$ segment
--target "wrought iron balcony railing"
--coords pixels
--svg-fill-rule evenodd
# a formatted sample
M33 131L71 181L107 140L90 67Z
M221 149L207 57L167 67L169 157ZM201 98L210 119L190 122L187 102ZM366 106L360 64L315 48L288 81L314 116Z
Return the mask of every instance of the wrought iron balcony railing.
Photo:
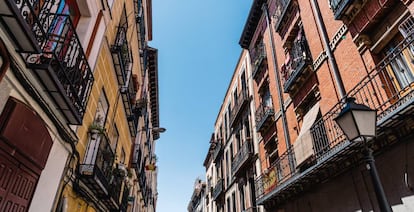
M277 159L268 172L264 173L256 179L256 192L258 203L260 204L267 200L271 199L283 202L285 194L293 195L295 192L299 192L296 185L300 184L302 188L320 181L310 182L316 179L321 180L321 173L335 173L343 171L343 166L336 166L342 169L333 171L334 164L347 164L343 162L348 159L356 152L361 144L357 142L349 142L334 120L344 106L344 103L339 102L311 127L311 131L313 143L313 157L314 163L299 170L299 169L289 167L288 158L296 153L294 148L285 152ZM406 78L406 82L403 84L394 78L390 77L392 68L401 63L402 56L406 54L414 55L412 49L414 38L413 33L397 46L380 62L352 89L347 94L348 97L354 97L358 103L364 104L373 109L377 110L377 124L378 134L384 133L381 130L397 123L400 120L394 118L401 115L413 113L414 107L414 78L410 79ZM413 72L414 70L409 69L403 71Z
M252 144L250 140L246 140L236 155L232 163L232 165L231 167L233 175L238 175L238 174L247 163L248 165L249 160L251 160L254 153Z
M42 37L38 37L39 44L41 48L41 53L37 54L35 53L23 54L26 60L27 66L32 69L55 102L70 124L81 124L83 116L85 112L87 102L93 82L93 76L86 57L69 15L65 15L48 13L44 6L38 17L41 28L37 25L32 26L35 33L43 31L47 33ZM48 0L44 4L51 4Z
M291 1L292 0L277 0L279 1L275 1L275 13L273 14L275 26L276 31L278 30L280 25L281 25L282 20L288 8Z
M111 50L116 72L118 83L122 86L127 84L128 78L132 69L132 59L131 50L130 50L128 41L126 36L127 34L127 29L129 29L125 26L118 26L118 28L116 38L114 43L111 47Z
M217 200L220 195L223 194L224 188L224 181L223 179L219 179L216 184L213 190L213 196L212 194L213 200Z
M89 142L84 159L83 163L79 165L79 171L81 178L90 189L99 197L104 197L110 194L110 182L113 176L112 170L112 166L115 158L115 155L105 134L101 134L98 132L91 131L90 134L90 138Z
M275 113L274 114L274 109L272 104L261 103L257 109L256 110L255 116L256 118L256 130L259 131L260 131L267 128L271 122L273 122L274 117L273 117Z
M138 119L141 114L141 110L136 103L136 93L138 89L137 86L138 82L135 82L135 76L131 75L132 70L129 74L127 81L125 85L121 86L121 97L123 101L124 105L124 109L126 114L130 132L132 137L135 137L137 133L138 123Z
M135 106L136 95L137 89L137 83L134 79L134 75L132 75L132 65L133 63L131 50L126 36L127 32L127 26L119 26L118 29L116 38L114 43L111 48L112 57L113 59L117 77L118 82L120 86L121 94L124 105L124 108L127 116L129 127L130 132L133 137L136 135L138 117L140 113Z
M341 19L344 14L346 10L354 1L350 0L330 0L329 2L331 10L333 11L335 19L337 20Z
M230 125L233 126L233 125L241 113L241 112L248 103L249 102L249 98L247 92L242 90L242 91L237 94L237 101L234 102L234 105L231 109L230 114Z
M120 207L120 212L127 212L129 199L130 190L128 187L124 186L123 194L122 195L122 199Z
M262 64L263 66L264 60L267 58L265 46L263 42L261 42L261 43L257 45L249 51L252 65L253 69L252 76L255 77L258 72L259 74Z
M301 75L308 66L312 65L312 59L310 55L310 52L305 36L300 33L293 43L292 47L289 51L288 59L282 67L281 72L284 82L284 92L289 92L293 86L298 80L301 76Z
M213 156L213 161L217 161L219 159L218 155L219 156L223 149L222 150L222 146L220 142L221 141L218 141L214 149Z
M2 10L0 16L1 21L7 29L6 31L10 34L10 38L13 39L14 43L17 47L16 49L21 52L40 53L41 51L40 46L44 41L46 34L43 28L41 27L42 25L39 21L38 17L40 10L44 3L44 2L37 0L4 0L0 2L0 7Z

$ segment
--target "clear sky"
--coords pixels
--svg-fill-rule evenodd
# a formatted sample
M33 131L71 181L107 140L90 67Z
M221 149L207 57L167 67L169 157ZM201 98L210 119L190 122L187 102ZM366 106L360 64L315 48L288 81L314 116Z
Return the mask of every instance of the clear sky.
M238 43L252 2L248 0L153 0L153 40L149 45L159 49L158 62L160 102L160 126L168 129L156 143L156 152L158 159L158 190L159 194L157 212L185 212L193 191L193 183L198 176L205 181L205 171L203 163L208 150L210 137L213 130L215 121L230 80L242 50Z

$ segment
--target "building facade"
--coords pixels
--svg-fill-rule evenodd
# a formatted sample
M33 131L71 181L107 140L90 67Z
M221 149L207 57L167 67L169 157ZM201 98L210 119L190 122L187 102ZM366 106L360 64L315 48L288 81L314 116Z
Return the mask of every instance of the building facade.
M412 211L414 203L412 185L412 174L414 167L408 162L414 158L409 153L413 146L412 131L412 87L413 83L412 50L412 1L379 1L375 0L359 1L322 1L312 0L307 2L286 0L254 0L239 44L249 52L252 63L252 77L254 81L254 93L256 130L259 134L259 157L261 168L255 179L256 195L256 204L264 206L265 211L377 211L384 210L382 204L387 201L394 211ZM334 120L345 106L345 98L354 97L357 104L363 104L377 111L376 129L377 137L368 141L348 140ZM377 187L367 166L366 150L373 150L379 177L387 200L379 200Z
M258 145L256 133L252 130L255 126L252 96L253 90L253 83L250 77L251 70L250 61L247 51L242 51L231 80L214 126L215 130L211 138L209 150L204 163L207 173L207 211L217 212L232 211L256 211L255 187L254 180L255 172L260 169L260 164L258 161Z
M194 184L194 190L191 198L187 208L188 212L203 212L207 210L206 205L206 182L204 182L200 179L196 179L196 180Z
M0 174L2 183L0 211L26 210L38 211L155 211L157 194L155 145L154 141L159 138L158 87L157 50L147 45L152 38L152 9L150 0L81 1L67 0L17 1L8 0L0 2L0 38L1 66L0 137L1 141L0 152L2 167ZM145 168L138 170L134 164Z

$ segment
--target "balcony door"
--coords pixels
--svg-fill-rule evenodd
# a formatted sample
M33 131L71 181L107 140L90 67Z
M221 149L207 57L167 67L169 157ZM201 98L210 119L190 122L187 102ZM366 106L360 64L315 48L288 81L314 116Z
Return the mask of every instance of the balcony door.
M400 42L404 40L401 35L397 35L383 50L384 56L385 59L389 60L389 61L386 67L386 70L388 74L386 85L392 92L398 93L404 95L406 89L411 88L414 81L414 50L411 44L407 46L399 44Z

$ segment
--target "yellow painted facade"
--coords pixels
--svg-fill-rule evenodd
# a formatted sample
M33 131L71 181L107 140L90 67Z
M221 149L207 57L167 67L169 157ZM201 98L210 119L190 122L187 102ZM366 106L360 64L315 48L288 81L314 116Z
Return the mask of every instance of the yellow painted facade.
M141 75L142 70L140 62L138 37L135 20L133 1L116 0L113 4L109 14L108 9L104 15L104 21L106 21L107 26L96 64L94 71L93 69L94 79L94 83L83 120L83 125L77 129L77 134L79 141L76 147L80 155L80 164L84 158L89 140L88 128L93 123L99 100L101 94L104 90L109 104L109 108L105 124L105 128L108 135L113 133L115 122L119 135L118 144L116 145L114 167L120 162L121 152L124 151L125 155L125 163L130 162L131 148L135 138L131 136L122 100L120 97L120 91L110 49L116 38L119 22L125 7L128 23L127 37L129 46L132 51L133 63L132 73L138 75L138 82L142 81ZM68 211L82 211L89 212L98 211L95 206L79 195L75 192L72 185L69 185L64 188L63 197L67 199L67 207ZM141 93L138 89L137 93ZM76 167L71 168L76 169Z

